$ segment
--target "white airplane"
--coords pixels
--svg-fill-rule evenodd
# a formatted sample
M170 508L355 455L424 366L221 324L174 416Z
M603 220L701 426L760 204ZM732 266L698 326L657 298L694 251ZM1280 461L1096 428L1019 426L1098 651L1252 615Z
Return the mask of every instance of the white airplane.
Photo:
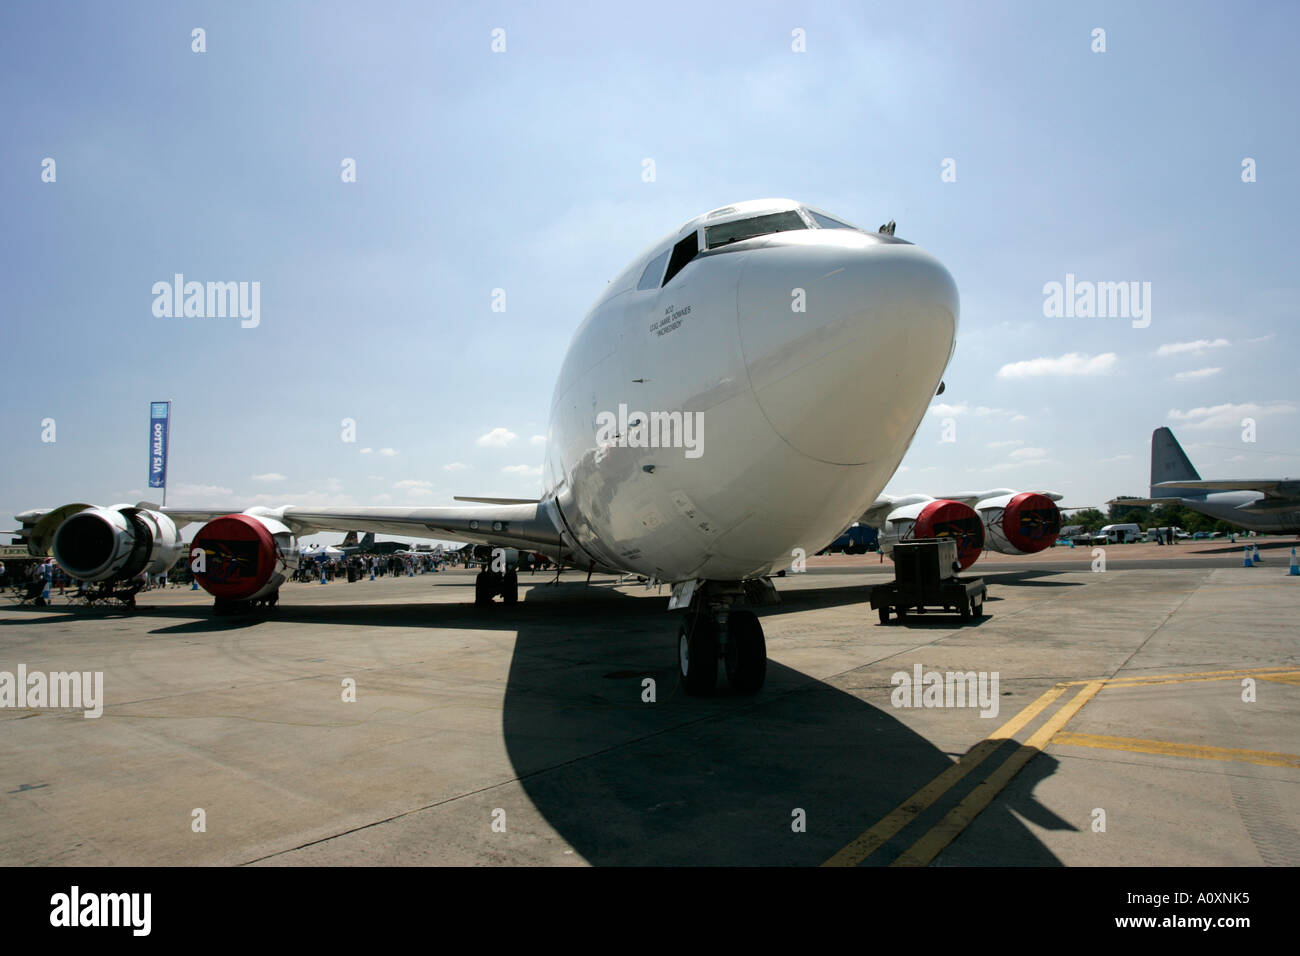
M301 557L306 558L317 559L322 557L328 560L341 560L354 554L369 550L374 545L374 533L368 533L359 543L355 529L349 532L344 541L339 546L322 544L301 548Z
M765 680L766 656L762 627L748 606L776 601L769 574L790 565L797 549L812 554L872 503L898 467L938 387L954 349L959 307L956 283L936 257L886 231L871 233L796 201L768 198L721 207L694 218L653 244L609 282L576 331L561 366L550 409L541 497L535 500L469 499L473 505L446 507L254 507L242 513L148 507L102 509L80 504L22 515L33 554L49 549L70 575L100 579L169 564L181 553L174 523L206 521L189 550L199 583L223 604L270 599L297 561L296 535L359 528L388 535L438 537L544 553L568 566L643 576L674 585L668 609L687 609L678 631L679 674L689 694L713 690L721 660L734 690L753 694ZM485 570L477 578L477 603L517 596L516 573Z
M1006 554L1035 554L1050 546L1056 539L1061 527L1061 515L1056 503L1064 496L1053 492L1018 492L1012 489L1002 488L937 498L921 494L900 496L883 495L857 520L878 529L881 551L889 554L898 541L934 537L954 537L957 542L958 562L962 571L969 568L986 549Z
M1266 534L1300 533L1300 479L1248 479L1202 480L1169 428L1161 427L1152 432L1149 498L1115 498L1107 504L1143 506L1179 504L1189 509L1243 528Z

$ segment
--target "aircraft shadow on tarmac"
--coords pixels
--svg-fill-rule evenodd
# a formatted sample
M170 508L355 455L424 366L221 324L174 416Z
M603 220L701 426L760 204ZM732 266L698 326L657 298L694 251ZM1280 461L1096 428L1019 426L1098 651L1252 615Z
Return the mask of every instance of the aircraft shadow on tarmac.
M1043 587L1080 587L1085 585L1078 581L1059 580L1060 572L1034 570L1024 570L1010 572L992 571L983 575L988 585L995 586ZM988 600L994 600L995 596L991 591Z
M716 697L690 698L677 686L675 616L664 613L664 597L628 595L604 586L536 584L516 607L457 604L302 605L287 601L271 612L276 621L351 626L499 629L516 632L501 721L509 759L531 804L576 852L595 865L809 865L823 862L941 773L956 759L902 723L888 702L890 686L871 689L876 705L770 660L765 688L752 699L731 695L722 676ZM950 849L947 864L1059 866L1059 861L1019 818L1049 829L1076 829L1033 799L1033 785L1055 771L1056 759L1039 753ZM140 613L177 622L150 631L158 637L258 627L260 616L215 617L208 607L157 606ZM1008 743L920 819L873 854L867 865L889 863L1013 750ZM761 617L864 600L863 587L786 591L781 605L762 609ZM990 731L1029 701L1004 696L999 717L988 720ZM656 703L642 701L644 678L656 681ZM796 809L805 813L806 832L792 829ZM88 616L82 612L41 618L46 621ZM864 605L863 626L878 626Z
M690 698L676 684L674 617L664 613L662 603L607 590L585 602L567 601L545 618L528 616L530 591L520 609L504 611L517 636L505 698L503 729L508 755L531 802L557 832L585 859L596 865L689 864L755 865L814 864L824 861L952 764L953 759L899 721L892 707L871 705L826 683L769 660L765 690L752 699L723 692L712 698ZM1013 799L994 802L978 819L982 853L962 860L974 864L1059 865L1059 861L1011 810L1052 830L1074 828L1032 799L1033 784L1054 771L1055 758L1039 754L1004 793ZM872 855L868 863L888 863L933 821L926 817ZM796 608L801 591L783 594L783 605L764 609L764 617ZM656 680L657 703L642 702L644 678ZM958 786L950 800L931 809L935 819L966 792ZM791 829L796 809L806 812L806 833ZM977 774L1000 763L1012 750L1006 745ZM841 590L863 599L860 587ZM885 704L889 687L874 692Z

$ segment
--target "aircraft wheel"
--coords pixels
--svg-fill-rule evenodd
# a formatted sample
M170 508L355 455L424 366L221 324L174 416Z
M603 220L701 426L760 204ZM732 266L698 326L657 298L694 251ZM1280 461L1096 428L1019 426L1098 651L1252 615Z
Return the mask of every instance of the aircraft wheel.
M890 613L888 606L882 606L878 610L879 620L880 624L887 625L889 621Z
M760 621L750 610L737 610L731 612L728 621L728 643L725 661L728 680L733 690L740 694L752 695L760 690L765 680L766 664L766 652L764 636Z
M518 586L517 571L510 571L505 574L502 594L505 604L516 604L518 601Z
M717 684L718 628L710 616L694 617L689 614L679 627L678 646L679 677L688 695L699 696L711 693Z
M983 599L981 595L980 597L972 597L970 600L970 613L971 617L977 619L983 617Z
M496 589L491 573L486 571L481 571L476 575L475 584L475 606L481 606L490 605Z

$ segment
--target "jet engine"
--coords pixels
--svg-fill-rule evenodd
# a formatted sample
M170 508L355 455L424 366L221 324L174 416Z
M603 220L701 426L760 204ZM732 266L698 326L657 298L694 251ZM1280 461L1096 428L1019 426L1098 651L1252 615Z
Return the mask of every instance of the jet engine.
M297 540L288 527L276 519L259 514L239 513L215 518L206 523L194 537L190 551L190 567L198 584L216 599L218 607L230 603L252 601L276 602L279 588L298 566L300 550Z
M183 553L183 545L178 529L170 517L149 509L121 505L110 507L71 505L50 512L48 523L43 519L32 536L33 542L42 545L47 541L48 526L58 523L49 541L55 561L72 577L92 583L106 583L129 580L144 573L157 574L167 571Z
M893 545L899 541L939 537L950 537L956 539L958 560L963 571L975 562L983 551L985 540L985 527L976 511L967 505L949 499L922 499L896 508L887 515L880 530L880 546L884 552L892 552Z
M1061 514L1052 497L1043 492L1008 492L977 501L975 505L986 530L985 540L989 549L1006 554L1034 554L1046 549L1055 542L1061 527Z

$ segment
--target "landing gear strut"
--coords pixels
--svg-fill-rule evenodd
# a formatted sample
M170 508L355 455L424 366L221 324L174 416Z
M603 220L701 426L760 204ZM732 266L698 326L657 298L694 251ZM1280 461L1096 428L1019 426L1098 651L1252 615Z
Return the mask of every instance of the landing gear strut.
M763 631L757 616L747 608L733 608L733 604L756 591L731 582L702 582L678 630L678 652L679 678L688 695L700 696L712 693L716 686L720 661L725 670L730 687L736 694L750 695L757 693L763 685L766 674L766 649Z
M511 605L518 603L518 581L516 568L501 573L485 569L477 574L475 581L475 606L483 606L491 604L495 596L500 595L506 604Z

